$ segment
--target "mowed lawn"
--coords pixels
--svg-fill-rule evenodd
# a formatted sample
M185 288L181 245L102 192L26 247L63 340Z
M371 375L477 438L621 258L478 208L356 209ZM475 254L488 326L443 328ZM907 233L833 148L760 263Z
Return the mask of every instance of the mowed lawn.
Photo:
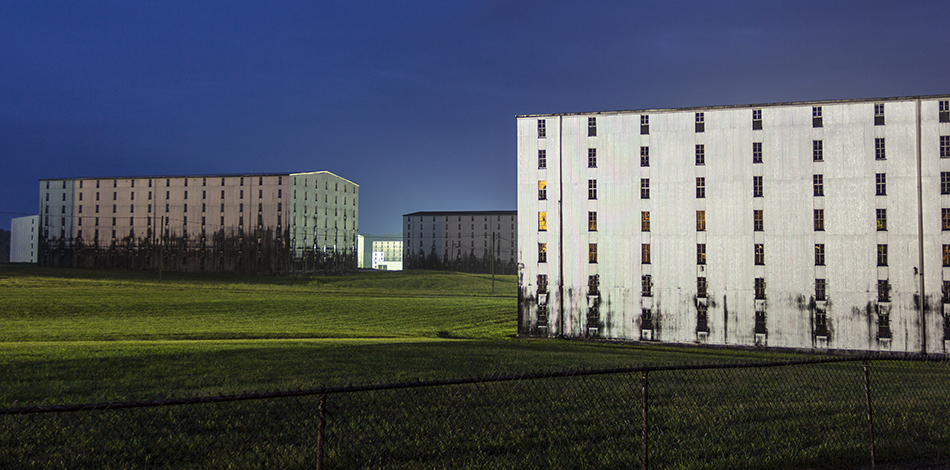
M0 406L48 401L59 403L186 396L243 391L262 391L473 376L652 363L724 361L763 356L763 353L515 338L517 323L516 276L495 276L495 295L490 275L435 272L366 273L328 277L277 277L165 273L160 281L158 273L103 270L52 269L17 265L0 265L0 376L4 377Z

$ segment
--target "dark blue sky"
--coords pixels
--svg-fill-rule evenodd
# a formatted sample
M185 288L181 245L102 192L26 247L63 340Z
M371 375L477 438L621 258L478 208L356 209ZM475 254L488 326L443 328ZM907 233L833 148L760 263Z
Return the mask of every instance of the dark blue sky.
M360 232L378 234L400 231L401 214L423 210L495 210L516 208L516 115L524 114L899 96L950 93L950 1L750 1L746 2L602 1L585 2L506 0L474 2L428 1L264 2L172 0L104 1L3 1L0 17L0 226L8 230L15 213L37 213L39 178L262 172L332 171L361 185Z

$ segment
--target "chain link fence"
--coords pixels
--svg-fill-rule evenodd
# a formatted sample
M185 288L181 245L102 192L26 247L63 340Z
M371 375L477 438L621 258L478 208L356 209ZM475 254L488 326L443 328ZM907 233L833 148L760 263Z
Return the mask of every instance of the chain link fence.
M536 374L138 402L0 408L0 469L272 468L293 469L376 468L388 469L489 468L869 468L880 462L911 462L950 466L950 362L945 358L901 358L841 357L797 361L637 367L608 370L566 371Z

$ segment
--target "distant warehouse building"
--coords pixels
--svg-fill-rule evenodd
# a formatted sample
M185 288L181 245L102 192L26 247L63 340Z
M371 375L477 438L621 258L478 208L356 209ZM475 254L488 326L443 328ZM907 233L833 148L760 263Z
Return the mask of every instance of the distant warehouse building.
M496 273L516 274L517 233L517 211L469 211L465 212L417 212L403 215L403 248L405 254L403 260L405 269L430 269L490 273L493 266Z
M403 269L403 242L400 236L380 236L358 235L358 241L359 261L358 259L359 268L364 269L372 269L397 271Z
M48 266L109 267L202 272L238 272L282 274L347 272L356 270L356 248L358 228L358 185L331 173L323 171L303 173L48 179L40 180L39 263Z
M944 353L950 348L950 95L934 96L518 116L519 260L523 265L520 280L519 330L520 334L727 345Z

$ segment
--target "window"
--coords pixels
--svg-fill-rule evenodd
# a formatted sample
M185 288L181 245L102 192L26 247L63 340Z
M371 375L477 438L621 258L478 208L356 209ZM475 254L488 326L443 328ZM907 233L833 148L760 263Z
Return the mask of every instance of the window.
M549 290L547 288L548 286L548 276L544 274L539 274L537 277L537 293L545 293Z
M886 195L886 173L876 173L876 195L881 196Z
M825 266L825 244L815 244L815 266Z
M589 263L597 263L597 244L595 243L589 243Z
M888 252L888 244L877 244L877 266L888 266L887 254Z
M754 265L764 265L764 244L754 244Z
M762 181L763 177L761 176L753 176L753 197L763 197Z
M950 158L950 135L940 136L940 145L939 143L940 151L940 158Z
M650 211L641 211L641 232L650 232ZM947 227L950 222L950 209L944 209L944 215L945 227ZM950 230L950 228L946 228L944 229Z
M540 118L537 122L537 126L538 138L545 138L546 136L546 120Z
M946 231L950 230L950 209L946 208L942 208L942 230Z
M943 303L950 303L950 280L943 280ZM945 325L950 326L950 322L945 321ZM944 339L950 339L946 335Z
M823 123L822 122L822 106L817 106L813 108L812 112L813 114L813 128L821 128Z
M650 199L650 193L649 178L641 178L641 196L640 194L641 199ZM950 173L947 173L948 177L948 182L947 184L950 188Z
M641 135L648 135L649 133L649 115L641 115L640 118L640 131Z
M696 231L706 231L706 225L705 210L696 210Z
M596 149L594 148L589 148L588 151L588 168L596 168L597 166L597 162Z
M546 261L546 243L538 243L538 262L541 263L545 263Z
M940 177L940 182L941 194L950 194L950 172L941 172Z
M695 132L700 133L704 132L704 112L696 112L695 115Z
M597 231L597 213L591 210L588 214L588 230L591 231Z
M704 298L708 297L708 285L706 277L697 277L697 297Z
M943 244L943 266L946 267L950 267L950 245Z
M599 295L599 275L588 275L588 295Z
M878 302L890 302L890 296L889 294L890 290L889 281L887 280L878 280Z
M706 265L706 244L697 244L697 265Z
M641 264L651 264L651 244L641 244Z
M695 161L696 165L705 165L705 159L704 144L696 144L695 149Z
M640 149L640 163L641 167L649 167L649 147L641 146Z
M641 330L652 330L653 326L652 309L648 308L641 308Z
M885 138L875 138L875 160L886 160L885 145Z
M752 114L752 126L753 130L762 130L762 109L753 109Z
M939 101L939 122L943 123L950 122L950 101Z
M874 103L874 125L885 125L884 112L884 103Z
M546 167L546 150L541 149L543 150L538 150L538 168L541 169L545 169Z
M597 134L597 126L596 117L589 117L588 120L588 136L596 136Z
M641 291L641 295L645 297L652 297L652 279L651 275L643 275L641 278L641 283L642 287Z
M816 279L815 294L815 300L826 300L826 293L827 287L825 279Z
M538 199L541 200L546 200L546 181L544 180L539 180L538 183Z
M753 142L753 162L754 164L763 162L762 149L762 142Z
M755 278L754 285L755 299L766 299L765 290L766 287L764 278Z
M590 179L592 180L588 180L588 199L593 200L597 199L597 184L596 180Z
M708 309L707 305L703 304L697 304L697 332L702 332L709 333L708 322Z
M763 210L754 210L753 215L754 231L764 231Z
M823 162L823 140L813 140L813 162Z
M538 223L538 230L541 231L546 231L546 212L539 212Z
M814 196L824 196L823 189L823 175L819 174L815 174L817 175L813 175L813 186Z
M824 231L824 213L823 209L814 209L814 231Z
M876 209L876 213L877 231L887 231L887 224L886 209L880 208Z
M696 177L696 198L705 198L705 177Z

